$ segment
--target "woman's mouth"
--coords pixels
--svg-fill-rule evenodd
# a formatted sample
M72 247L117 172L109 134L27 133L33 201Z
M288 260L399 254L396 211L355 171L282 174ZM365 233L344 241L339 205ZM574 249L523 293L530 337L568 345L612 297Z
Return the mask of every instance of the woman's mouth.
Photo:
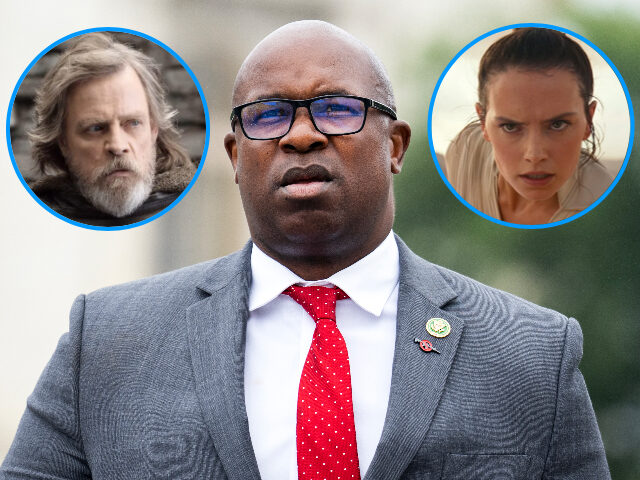
M527 172L518 176L526 183L533 186L544 186L551 182L555 176L555 174L544 172Z

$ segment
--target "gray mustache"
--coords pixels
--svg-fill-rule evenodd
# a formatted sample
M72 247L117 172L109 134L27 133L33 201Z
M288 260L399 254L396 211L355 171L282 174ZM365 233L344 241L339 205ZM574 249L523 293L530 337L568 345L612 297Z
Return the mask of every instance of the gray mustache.
M112 160L106 165L103 168L99 175L100 178L106 177L113 172L117 170L129 170L135 172L136 174L141 175L140 169L136 163L132 161L129 157L123 155L119 156L113 156Z

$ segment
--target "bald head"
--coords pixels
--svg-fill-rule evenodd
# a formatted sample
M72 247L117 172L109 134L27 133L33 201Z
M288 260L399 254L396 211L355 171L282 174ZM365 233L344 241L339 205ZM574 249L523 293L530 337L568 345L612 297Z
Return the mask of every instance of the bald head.
M253 49L241 65L234 84L232 102L234 106L266 96L282 97L277 92L269 90L270 78L273 74L272 65L281 64L286 58L307 59L309 66L313 65L319 69L338 66L345 77L360 77L366 90L361 92L341 92L368 96L395 109L395 101L390 81L383 65L370 48L347 32L329 23L316 20L306 20L287 24L268 35ZM337 91L329 92L331 88L327 85L324 93L342 93ZM334 80L340 80L335 78L327 78L327 84ZM318 85L319 91L326 86Z
M264 252L303 278L313 280L326 278L354 263L375 249L390 232L394 218L393 175L399 173L411 133L409 125L375 104L363 111L361 129L350 133L323 133L316 124L311 102L305 102L308 108L299 108L299 101L290 118L275 106L257 118L266 125L286 119L292 120L286 133L259 141L246 134L242 112L225 137L225 148L233 166L253 242ZM306 100L319 97L344 96L363 97L391 107L394 103L392 90L385 70L372 51L348 33L328 23L317 21L305 21L289 24L275 31L258 44L242 64L234 86L233 105L237 106L256 101L263 106L273 102L261 102L268 99ZM331 107L319 113L320 118L358 117L357 108L350 112L338 103L335 110Z

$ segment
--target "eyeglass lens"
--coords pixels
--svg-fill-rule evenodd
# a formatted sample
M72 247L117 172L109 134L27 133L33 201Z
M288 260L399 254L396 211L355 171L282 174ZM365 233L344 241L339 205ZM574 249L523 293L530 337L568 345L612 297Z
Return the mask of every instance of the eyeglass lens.
M328 97L315 100L310 104L311 115L318 130L326 134L346 134L356 132L362 128L365 116L366 107L364 102L360 99L347 97ZM284 101L266 101L249 105L243 108L241 114L243 127L248 136L258 139L277 138L285 135L291 126L294 113L293 105Z

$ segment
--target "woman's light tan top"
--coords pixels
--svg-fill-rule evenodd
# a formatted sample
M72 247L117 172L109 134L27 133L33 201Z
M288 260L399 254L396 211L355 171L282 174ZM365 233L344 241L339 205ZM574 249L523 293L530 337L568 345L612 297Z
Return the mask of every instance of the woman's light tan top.
M498 201L498 171L493 155L491 144L483 138L480 123L473 123L465 127L450 144L445 155L446 176L453 187L467 202L480 211L502 221ZM574 215L589 207L606 191L613 179L607 170L599 163L582 157L578 168L573 175L558 191L559 208L551 217L547 223L559 221Z

